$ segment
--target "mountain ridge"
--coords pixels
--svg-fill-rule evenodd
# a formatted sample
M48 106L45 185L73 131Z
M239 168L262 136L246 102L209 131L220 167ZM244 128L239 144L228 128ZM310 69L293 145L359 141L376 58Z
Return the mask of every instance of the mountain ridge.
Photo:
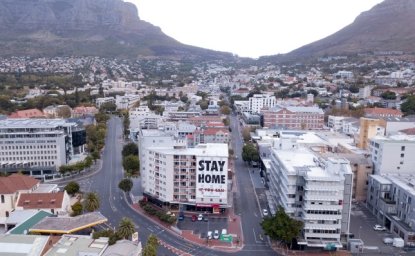
M110 57L166 56L174 57L189 56L198 57L229 58L232 54L200 48L183 44L163 33L160 28L140 19L137 8L134 4L120 0L1 0L0 5L0 46L2 50L0 55L5 56L21 55L38 56L83 55Z

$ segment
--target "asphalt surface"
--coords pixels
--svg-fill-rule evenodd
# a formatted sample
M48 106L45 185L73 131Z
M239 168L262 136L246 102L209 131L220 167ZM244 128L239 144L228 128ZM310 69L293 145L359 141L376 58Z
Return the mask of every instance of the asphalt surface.
M140 239L144 244L150 234L154 234L166 243L176 248L193 255L254 255L278 255L269 246L265 241L260 239L260 234L263 233L259 224L261 220L261 215L250 177L247 168L241 160L236 161L236 168L239 190L236 204L238 204L238 210L242 217L245 246L242 251L235 253L231 253L223 252L211 249L188 242L178 235L167 230L133 210L124 198L124 194L118 187L118 183L124 176L122 168L122 162L121 153L123 145L122 132L122 121L119 117L113 116L108 122L106 144L102 157L103 162L102 169L98 173L79 182L81 186L81 190L85 192L95 191L99 194L101 201L101 205L99 211L108 218L108 225L115 228L123 217L127 217L133 220L136 226ZM240 156L243 143L237 128L233 129L232 138L236 146L235 151ZM164 247L159 246L157 255L176 255ZM232 125L236 124L232 116L231 121Z

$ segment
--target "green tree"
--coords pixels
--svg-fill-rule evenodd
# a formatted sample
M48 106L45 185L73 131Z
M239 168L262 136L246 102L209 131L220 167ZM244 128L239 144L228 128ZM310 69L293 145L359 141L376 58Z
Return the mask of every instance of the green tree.
M250 143L249 143L245 145L244 146L242 150L242 159L247 162L255 161L255 162L259 161L259 156L258 151L254 144Z
M130 175L139 175L139 172L140 164L138 156L134 155L130 155L123 158L123 167L126 172Z
M117 108L115 103L111 102L106 102L101 105L99 110L103 113L112 112L116 111L116 107Z
M384 92L380 95L383 99L388 100L395 100L397 97L395 92L389 91L385 91L387 92Z
M411 115L415 114L415 95L412 95L407 97L405 102L401 104L401 111L406 115Z
M148 238L147 242L143 249L143 256L157 256L157 250L159 243L158 238L153 234L151 234Z
M266 235L268 235L271 239L283 241L286 244L292 244L293 240L299 236L303 227L303 223L300 221L294 219L287 215L282 207L280 207L274 217L266 218L260 223Z
M83 210L83 205L79 202L77 202L71 206L72 212L71 216L77 216L81 214Z
M92 212L98 210L100 206L100 200L98 194L94 192L91 192L87 194L85 199L84 206L85 210L89 211L87 212Z
M73 181L69 182L64 188L64 189L69 195L73 196L80 191L80 187L78 183Z
M133 186L133 183L131 179L127 178L125 178L120 181L118 185L120 189L127 193L130 192Z
M134 232L135 234L135 226L131 219L125 217L120 221L119 226L117 232L120 237L126 239L128 239Z
M125 157L129 155L139 156L138 155L138 147L136 143L132 142L130 142L123 147L122 152L122 156Z
M220 112L224 115L229 115L231 112L231 110L228 106L224 105L220 108Z
M202 110L204 110L208 108L209 104L210 103L206 100L201 100L196 103L199 105Z
M318 91L314 89L311 89L307 91L307 94L313 94L315 98L316 97L317 97L319 93L318 92Z

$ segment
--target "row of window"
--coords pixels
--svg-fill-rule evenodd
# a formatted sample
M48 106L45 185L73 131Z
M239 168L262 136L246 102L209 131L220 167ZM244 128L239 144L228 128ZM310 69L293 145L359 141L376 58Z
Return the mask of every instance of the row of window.
M57 159L57 156L33 156L27 157L29 156L25 156L23 157L0 157L0 161L14 161L35 160L50 160Z
M41 150L42 151L10 151L0 152L0 155L26 155L45 154L57 154L57 150L49 150L45 151Z
M49 145L32 145L10 146L1 146L0 149L3 150L27 149L48 149L57 148L57 145L53 145L47 144Z

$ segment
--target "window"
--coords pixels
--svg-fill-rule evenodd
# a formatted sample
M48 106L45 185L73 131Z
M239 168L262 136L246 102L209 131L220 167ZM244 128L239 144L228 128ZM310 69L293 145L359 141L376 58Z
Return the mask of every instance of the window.
M400 156L401 156L402 159L404 156L403 152Z
M405 151L405 146L401 146L401 151Z
M5 203L5 200L4 195L1 195L1 203Z

